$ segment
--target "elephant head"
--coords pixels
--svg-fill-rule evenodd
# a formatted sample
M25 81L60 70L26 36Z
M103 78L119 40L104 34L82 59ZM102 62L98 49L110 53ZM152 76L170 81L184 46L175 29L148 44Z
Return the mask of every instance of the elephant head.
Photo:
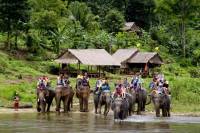
M46 98L48 95L48 91L44 89L40 90L39 89L37 96L38 94L37 99L37 111L39 112L42 111L40 112L45 112L46 106L46 101L47 103Z
M122 119L122 121L125 117L126 118L128 110L128 107L124 99L120 97L116 97L118 98L115 98L112 104L112 109L114 113L114 119Z

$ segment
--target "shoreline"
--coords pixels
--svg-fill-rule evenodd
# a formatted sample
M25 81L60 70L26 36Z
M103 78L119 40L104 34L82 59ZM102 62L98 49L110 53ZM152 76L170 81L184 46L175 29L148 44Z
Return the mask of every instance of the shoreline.
M0 108L0 115L5 114L15 114L30 113L38 113L36 109L37 108L30 108L22 109L18 109L18 111L15 111L15 109L7 108ZM180 116L195 117L200 117L200 112L171 112L171 116ZM148 111L146 112L142 112L142 115L155 115L155 112L152 112ZM83 112L79 112L78 109L75 108L77 107L73 108L71 112L68 113L81 113ZM94 110L92 109L91 111L91 108L89 112L85 112L88 113L93 113L94 115ZM57 112L53 111L53 108L55 107L52 108L50 113L55 113ZM111 114L114 112L110 111L109 114Z

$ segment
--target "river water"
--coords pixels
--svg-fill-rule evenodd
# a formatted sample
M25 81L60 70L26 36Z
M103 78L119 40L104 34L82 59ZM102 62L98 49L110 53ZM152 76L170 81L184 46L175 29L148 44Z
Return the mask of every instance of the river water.
M76 113L62 114L58 114L54 113L46 114L28 113L22 114L17 113L15 114L0 114L0 133L138 133L158 133L162 132L169 133L175 132L186 133L200 133L200 117L193 117L173 116L169 118L157 118L152 115L144 115L140 116L134 115L123 121L119 121L113 120L113 115L110 115L105 118L104 116L96 115L92 113L80 113Z

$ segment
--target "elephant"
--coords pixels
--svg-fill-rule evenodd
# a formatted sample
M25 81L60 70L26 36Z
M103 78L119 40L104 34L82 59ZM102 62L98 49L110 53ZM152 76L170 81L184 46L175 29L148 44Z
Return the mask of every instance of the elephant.
M114 114L114 119L119 119L123 120L127 118L128 114L128 107L129 109L128 101L121 97L116 97L112 102L111 109L113 110Z
M55 96L55 92L54 90L46 89L39 89L37 92L37 111L40 112L45 113L43 112L48 112L50 111L50 107L52 103L53 99ZM47 110L46 107L46 103L47 105Z
M170 106L171 102L169 97L168 95L164 93L160 94L156 91L154 91L156 90L152 91L150 95L149 94L150 98L150 101L146 104L150 104L151 102L152 101L153 101L154 107L156 113L156 117L160 117L160 108L162 111L162 116L165 117L170 117Z
M82 83L82 79L78 79L77 81L76 88L76 95L79 100L80 108L80 112L86 112L90 111L88 109L88 102L91 90L90 92L90 88L88 84L88 86L83 86Z
M105 105L104 112L104 116L108 116L107 115L110 109L111 101L111 92L109 91L105 91L101 92L99 99L98 108L99 106L99 114L101 114L101 109L103 105ZM96 108L95 109L96 111Z
M143 88L136 91L136 96L137 110L137 114L141 114L141 111L145 111L145 107L147 99L147 93L146 89Z
M63 102L64 108L64 112L66 112L70 111L70 103L72 102L73 96L72 98L73 94L73 90L71 86L67 85L66 86L58 85L55 90L55 95L56 93L55 97L56 101L56 111L59 112L60 112L60 105L62 100Z
M141 89L128 88L127 91L128 93L132 95L133 102L132 100L133 106L133 112L135 109L135 104L137 104L137 114L141 114L141 111L145 111L145 107L147 99L147 94L146 89L143 88Z

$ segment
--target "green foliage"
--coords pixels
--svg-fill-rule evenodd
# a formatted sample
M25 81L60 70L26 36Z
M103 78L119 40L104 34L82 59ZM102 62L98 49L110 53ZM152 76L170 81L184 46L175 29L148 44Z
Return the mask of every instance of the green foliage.
M29 15L28 10L29 12L29 6L27 2L27 0L11 0L13 1L7 0L1 0L0 3L0 31L2 31L5 33L7 33L6 48L11 49L12 47L11 39L11 35L15 32L15 36L19 36L18 35L21 31L25 31L26 30L25 25L29 19ZM17 46L17 42L15 42L16 44Z
M153 0L129 0L127 4L125 16L126 16L126 20L136 22L136 24L142 27L142 28L149 29L156 21L156 16L154 12L155 8L155 1Z
M116 33L120 31L121 31L122 27L123 29L124 23L125 21L123 16L119 11L115 10L111 10L106 14L104 22L104 26L107 30L109 33Z
M81 3L76 1L71 3L70 3L69 7L70 15L69 17L74 21L78 21L82 27L88 30L94 30L98 28L98 17L93 15L89 7L84 3Z

